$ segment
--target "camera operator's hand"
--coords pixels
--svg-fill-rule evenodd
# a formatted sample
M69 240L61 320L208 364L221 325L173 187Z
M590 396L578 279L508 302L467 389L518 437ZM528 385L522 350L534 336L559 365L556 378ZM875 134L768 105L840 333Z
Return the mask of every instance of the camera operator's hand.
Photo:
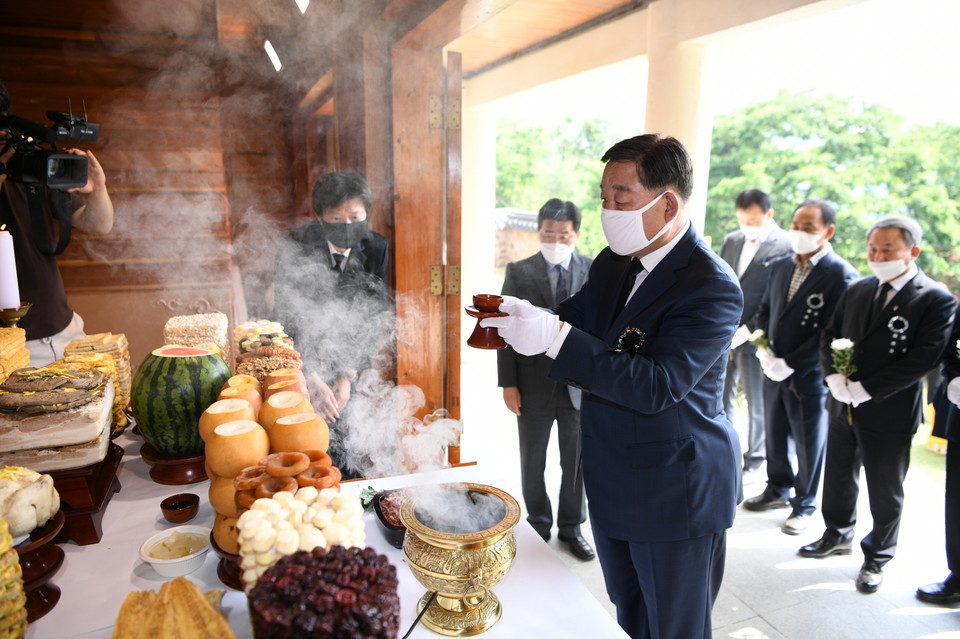
M96 191L105 189L106 185L106 179L104 171L92 152L73 148L66 151L66 153L86 157L88 161L88 176L86 186L67 190L71 193L77 193L83 195L87 195Z
M95 157L92 152L75 149L70 149L65 152L86 157L88 161L88 180L84 187L69 190L68 192L81 196L85 201L84 205L78 208L73 215L73 222L74 226L84 231L97 234L108 234L112 228L114 216L114 208L106 187L105 172Z

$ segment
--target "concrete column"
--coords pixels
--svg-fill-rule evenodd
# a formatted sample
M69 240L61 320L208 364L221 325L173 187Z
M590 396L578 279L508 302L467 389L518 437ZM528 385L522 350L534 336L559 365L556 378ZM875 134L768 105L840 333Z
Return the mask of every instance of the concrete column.
M645 131L675 137L684 144L694 161L694 191L687 205L688 214L702 234L704 224L712 126L712 114L708 62L710 57L708 44L697 41L678 42L681 21L690 17L686 12L679 12L676 2L652 2L648 9L648 82Z

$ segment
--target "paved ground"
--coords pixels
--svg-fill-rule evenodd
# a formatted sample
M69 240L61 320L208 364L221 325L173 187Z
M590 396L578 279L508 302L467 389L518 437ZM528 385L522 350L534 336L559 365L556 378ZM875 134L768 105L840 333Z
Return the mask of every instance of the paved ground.
M918 586L946 577L943 535L943 487L932 475L914 467L907 476L905 513L897 556L885 569L885 580L879 592L868 596L855 591L854 580L863 558L858 550L849 556L821 560L801 558L795 552L802 545L819 538L823 523L817 516L807 533L794 537L780 533L780 526L788 511L753 513L740 509L734 526L728 536L727 571L713 617L716 638L755 639L960 639L960 608L942 608L921 603L912 594ZM505 409L496 381L495 353L464 348L462 374L462 414L464 421L463 458L496 469L497 487L510 492L521 502L515 417ZM598 561L582 563L565 552L554 538L550 543L602 604L615 614L606 594ZM559 482L559 462L553 440L548 477L554 496ZM870 523L864 490L859 511L858 541L869 529ZM745 487L746 497L761 492L763 480ZM584 535L591 538L588 524Z

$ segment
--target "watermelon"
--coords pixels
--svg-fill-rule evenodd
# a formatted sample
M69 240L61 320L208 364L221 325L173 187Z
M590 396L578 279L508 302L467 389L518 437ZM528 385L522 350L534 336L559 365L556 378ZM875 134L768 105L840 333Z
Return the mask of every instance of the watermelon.
M216 401L221 388L231 374L229 367L220 355L206 349L168 345L153 350L139 366L133 379L131 393L131 407L139 429L146 440L160 456L172 458L194 457L203 454L204 443L200 436L198 426L200 416L209 405Z

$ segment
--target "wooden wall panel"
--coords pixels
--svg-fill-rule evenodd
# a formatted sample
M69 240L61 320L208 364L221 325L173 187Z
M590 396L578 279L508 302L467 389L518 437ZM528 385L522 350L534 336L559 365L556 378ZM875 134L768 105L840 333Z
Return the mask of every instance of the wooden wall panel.
M89 119L101 125L99 142L81 145L93 151L104 168L115 209L115 226L107 236L91 236L76 230L72 244L59 260L70 305L85 318L88 331L126 332L137 361L162 341L161 327L170 315L218 310L231 314L232 282L227 181L222 139L220 90L211 81L211 62L203 56L190 54L191 46L205 52L215 40L214 0L176 0L175 5L150 5L152 20L119 11L113 2L61 3L68 9L54 17L32 6L37 18L14 11L13 19L2 27L11 37L0 43L0 57L18 60L17 68L2 72L14 98L14 113L46 124L45 110L65 111L70 97L74 114L81 115L84 101ZM178 63L188 62L176 74L162 73L164 57L175 51ZM169 16L178 7L185 10Z
M291 222L290 212L294 208L294 184L291 147L292 133L291 123L295 101L292 96L282 93L270 93L249 87L241 87L221 104L224 172L229 205L228 221L233 265L244 292L245 311L250 317L269 318L272 312L272 286L276 249L281 237L298 224Z
M70 299L72 307L84 318L86 333L125 332L129 342L131 365L136 368L149 352L163 343L162 330L165 323L171 316L196 313L221 312L231 314L231 300L224 286L209 287L167 287L134 291L113 292L108 290L81 291L72 293Z

